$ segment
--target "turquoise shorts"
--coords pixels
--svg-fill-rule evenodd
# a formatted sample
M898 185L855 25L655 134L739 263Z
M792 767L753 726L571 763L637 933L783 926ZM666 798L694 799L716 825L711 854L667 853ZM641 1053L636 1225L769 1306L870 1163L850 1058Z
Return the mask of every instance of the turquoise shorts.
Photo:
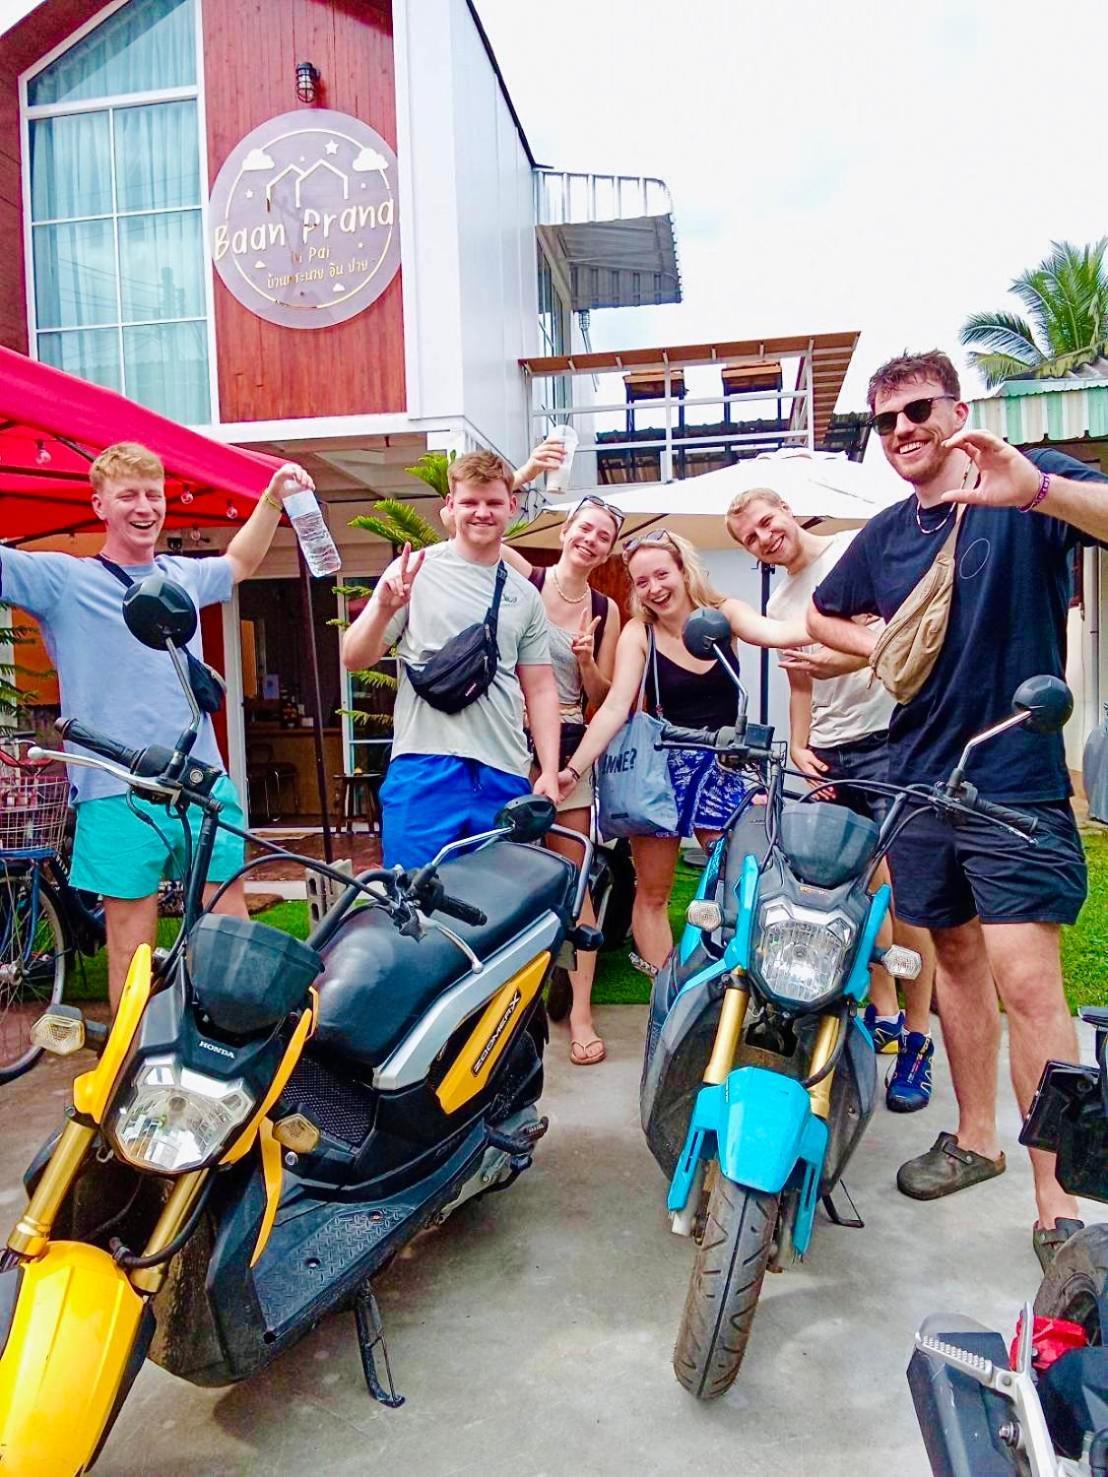
M162 879L183 880L185 864L184 829L176 814L133 794L103 797L78 804L71 878L73 887L113 898L136 899L154 895ZM244 841L220 829L216 839L207 879L211 883L225 882L244 862ZM223 774L212 793L222 806L221 819L245 830L245 820L236 790L230 778ZM197 841L203 814L196 806L190 808L189 820L194 846Z

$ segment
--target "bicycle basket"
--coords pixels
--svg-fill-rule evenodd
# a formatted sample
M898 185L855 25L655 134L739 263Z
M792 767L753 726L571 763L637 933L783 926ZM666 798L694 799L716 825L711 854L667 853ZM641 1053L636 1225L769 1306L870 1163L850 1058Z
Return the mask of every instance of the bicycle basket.
M59 852L62 844L68 809L69 783L63 768L52 766L3 765L0 769L0 855L16 855L23 856Z

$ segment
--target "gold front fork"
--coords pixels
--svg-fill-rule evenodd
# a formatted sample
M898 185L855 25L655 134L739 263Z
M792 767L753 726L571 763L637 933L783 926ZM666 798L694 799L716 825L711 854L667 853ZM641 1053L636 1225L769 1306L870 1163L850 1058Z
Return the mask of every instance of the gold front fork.
M720 1019L711 1055L703 1076L704 1083L717 1085L725 1081L733 1067L749 1001L749 992L739 983L733 980L727 987L723 997Z
M71 1119L66 1125L25 1211L8 1238L7 1245L12 1252L31 1258L39 1257L46 1251L55 1219L67 1194L77 1175L96 1133L95 1126L85 1126Z
M820 1023L810 1062L809 1076L817 1075L831 1058L837 1045L840 1026L840 1022L837 1016L825 1016ZM830 1071L824 1078L809 1089L812 1113L826 1121L829 1114L831 1085L834 1077L834 1071Z
M145 1258L163 1251L174 1239L185 1223L211 1171L204 1169L185 1174L177 1180L143 1252ZM138 1292L153 1295L159 1291L167 1275L168 1261L154 1267L134 1270L130 1275L131 1284Z

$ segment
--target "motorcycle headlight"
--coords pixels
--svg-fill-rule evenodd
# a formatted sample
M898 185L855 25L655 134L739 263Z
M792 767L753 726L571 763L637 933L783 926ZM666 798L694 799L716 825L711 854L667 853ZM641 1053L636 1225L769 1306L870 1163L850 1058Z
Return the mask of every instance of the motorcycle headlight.
M811 1006L833 995L841 988L844 963L855 933L855 924L842 912L830 913L799 907L784 899L774 899L765 904L760 912L754 961L755 973L767 992L782 1002Z
M148 1058L137 1070L125 1096L113 1114L110 1133L121 1155L135 1166L170 1173L184 1173L204 1165L247 1118L255 1101L241 1079L222 1081L183 1066L175 1056Z

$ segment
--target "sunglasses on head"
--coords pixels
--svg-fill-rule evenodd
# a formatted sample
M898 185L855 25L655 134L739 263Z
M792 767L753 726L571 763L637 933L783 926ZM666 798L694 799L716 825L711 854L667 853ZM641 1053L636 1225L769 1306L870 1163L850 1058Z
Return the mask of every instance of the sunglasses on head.
M922 425L930 418L934 403L939 400L956 400L955 396L946 394L912 400L897 411L886 411L873 415L870 420L871 427L882 437L892 434L895 429L900 415L904 414L913 425Z
M680 550L669 531L664 529L658 529L631 538L625 543L623 553L626 561L637 549L646 544L658 544L667 543L679 556Z
M595 506L613 519L616 525L617 538L625 520L625 514L620 510L596 495L586 494L572 510L568 516L567 522L578 515L585 508L590 505Z

